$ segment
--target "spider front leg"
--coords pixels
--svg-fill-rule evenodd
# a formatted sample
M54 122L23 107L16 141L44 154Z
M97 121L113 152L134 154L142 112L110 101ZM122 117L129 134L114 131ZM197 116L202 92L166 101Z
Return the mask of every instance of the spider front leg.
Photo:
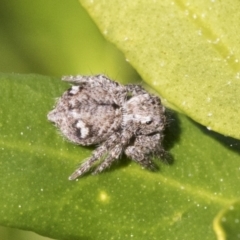
M97 167L93 173L93 175L97 174L110 167L112 163L118 159L122 152L123 147L121 146L123 145L119 144L117 145L112 149L110 151L108 154L108 155L104 161Z
M111 149L119 138L119 134L115 133L109 137L109 139L104 142L95 150L90 158L89 158L83 163L70 175L69 180L74 180L85 173L88 172L95 162L99 160L105 155L108 153L109 149ZM98 167L94 173L98 173L97 172ZM101 166L101 165L99 167L103 168ZM99 171L99 172L103 170L103 169Z
M130 146L125 149L125 154L130 158L141 165L143 167L152 170L156 170L156 165L154 164L150 158L150 156L156 154L158 157L158 155L163 156L162 152L165 152L162 147L161 144L161 136L159 133L154 135L150 136L141 135L136 137L134 144Z
M123 152L128 143L132 136L131 128L130 127L128 128L124 128L126 129L122 132L118 133L117 138L116 136L115 141L112 142L112 146L113 147L109 148L108 155L104 161L99 165L93 173L94 174L100 173L101 172L107 168L110 167L113 162L116 161Z

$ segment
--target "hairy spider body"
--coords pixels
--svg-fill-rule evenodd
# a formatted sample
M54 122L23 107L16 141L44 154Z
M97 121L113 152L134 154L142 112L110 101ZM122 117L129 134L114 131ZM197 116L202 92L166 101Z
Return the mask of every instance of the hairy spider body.
M130 158L137 162L145 168L154 169L154 165L151 159L152 155L164 157L165 151L162 145L163 133L166 123L165 109L158 97L150 94L138 85L123 85L111 80L104 75L88 76L66 76L61 79L70 83L75 84L59 98L54 109L48 115L48 119L56 125L67 139L74 143L81 145L99 145L93 153L68 179L73 180L89 171L93 164L100 159L104 160L96 167L93 174L101 172L110 166L123 152Z

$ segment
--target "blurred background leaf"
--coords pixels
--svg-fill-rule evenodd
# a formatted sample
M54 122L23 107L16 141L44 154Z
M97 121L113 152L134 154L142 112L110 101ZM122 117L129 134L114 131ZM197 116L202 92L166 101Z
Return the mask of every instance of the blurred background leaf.
M28 73L35 73L53 76L60 76L68 74L91 74L107 72L112 77L123 79L133 79L134 82L140 78L125 60L123 54L116 49L113 45L106 41L86 12L81 6L77 0L62 1L52 0L44 0L39 2L35 2L28 0L22 1L2 0L0 11L0 50L1 54L0 63L0 71L5 72Z

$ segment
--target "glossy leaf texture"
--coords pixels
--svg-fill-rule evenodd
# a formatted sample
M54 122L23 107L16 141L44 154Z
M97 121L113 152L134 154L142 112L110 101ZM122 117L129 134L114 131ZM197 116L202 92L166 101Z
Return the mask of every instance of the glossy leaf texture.
M239 182L240 164L239 150L240 142L210 131L182 115L169 113L170 124L166 132L165 147L172 155L174 159L173 164L165 164L156 159L160 171L152 172L143 169L138 165L124 158L107 171L97 176L87 175L76 181L68 181L68 177L77 164L89 156L94 148L76 146L64 140L53 125L47 121L46 116L54 104L55 98L68 88L68 84L62 82L57 78L52 78L36 75L2 74L0 78L1 88L0 103L0 131L1 135L0 146L0 173L1 183L0 192L0 225L15 227L34 231L42 235L58 239L160 239L200 239L213 240L219 231L218 219L223 219L220 215L231 213L233 223L240 213L239 206L232 211L226 211L237 202L240 196ZM238 228L230 227L223 225L224 231L234 234L238 232Z
M107 39L114 43L124 53L126 58L134 67L146 82L154 88L164 99L166 104L190 117L196 121L217 132L236 138L240 138L240 50L240 2L236 0L220 1L212 1L208 0L200 1L151 1L139 0L127 1L117 0L109 1L101 0L97 1L87 0L80 0Z

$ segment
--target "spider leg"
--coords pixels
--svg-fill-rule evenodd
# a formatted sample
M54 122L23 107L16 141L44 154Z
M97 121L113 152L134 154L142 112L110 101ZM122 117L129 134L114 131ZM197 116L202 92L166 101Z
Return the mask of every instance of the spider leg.
M127 147L125 151L125 154L134 161L138 163L143 167L152 170L156 170L156 166L155 165L148 156L142 153L142 147L132 146L128 147Z
M69 177L69 180L74 180L85 173L89 171L89 170L96 161L98 160L106 153L107 149L106 150L105 146L100 146L94 151L92 156L89 158L87 158L85 162L80 165Z
M111 149L118 137L118 133L111 135L107 141L106 141L94 151L91 157L89 158L83 163L70 175L69 180L73 180L77 178L85 173L89 171L89 170L95 162L101 159L103 155L107 153L109 149Z
M122 152L122 145L120 144L116 146L112 149L111 150L105 160L97 167L93 173L93 175L97 174L101 172L107 168L111 166L111 165L115 160L119 158L119 157Z
M86 172L90 170L88 169L90 169L92 165L97 159L93 159L92 157L87 159L86 160L86 161L82 164L70 175L68 179L70 180L74 180L85 173Z
M156 170L156 166L149 157L153 154L155 154L161 157L163 156L163 151L164 151L161 145L161 135L159 134L154 134L156 135L148 136L143 135L136 137L136 138L133 145L126 148L125 150L125 154L133 160L138 163L145 168L152 170Z

